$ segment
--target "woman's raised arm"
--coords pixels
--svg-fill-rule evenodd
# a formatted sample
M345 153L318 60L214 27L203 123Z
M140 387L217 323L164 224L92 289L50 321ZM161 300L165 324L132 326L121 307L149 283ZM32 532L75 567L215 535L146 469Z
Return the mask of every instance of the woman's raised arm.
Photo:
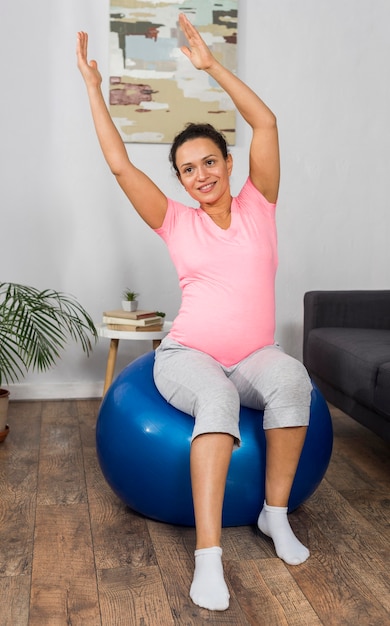
M195 67L206 72L213 77L230 97L240 113L253 130L252 140L250 150L250 176L253 183L270 202L275 202L278 194L280 174L279 147L276 117L260 98L241 80L217 61L196 29L184 14L180 14L179 19L182 30L186 36L189 46L181 48L182 52L187 56Z
M77 38L77 64L86 85L93 119L98 139L104 156L112 172L126 195L136 210L148 225L154 228L160 227L163 222L167 207L167 198L149 177L131 163L120 135L113 122L102 94L101 87L102 78L98 69L97 63L93 60L88 62L87 58L88 48L88 33L79 32Z

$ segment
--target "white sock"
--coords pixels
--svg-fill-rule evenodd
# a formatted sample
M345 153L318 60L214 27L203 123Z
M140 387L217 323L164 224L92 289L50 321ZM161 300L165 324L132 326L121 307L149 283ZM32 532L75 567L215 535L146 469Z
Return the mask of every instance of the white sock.
M222 550L219 546L210 548L200 549L195 551L195 568L193 580L190 591L190 597L194 603L201 607L211 610L217 610L222 611L227 609L229 605L229 592L226 584L224 578L222 563Z
M287 563L291 565L298 565L306 561L310 554L309 550L297 539L292 530L287 517L287 507L275 507L267 505L264 501L264 506L258 518L258 527L262 532L273 540L276 552L279 557Z

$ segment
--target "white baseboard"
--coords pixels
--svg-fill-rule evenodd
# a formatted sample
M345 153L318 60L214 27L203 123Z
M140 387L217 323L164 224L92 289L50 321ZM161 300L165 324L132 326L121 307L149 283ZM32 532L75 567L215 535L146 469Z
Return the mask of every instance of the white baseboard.
M86 398L101 398L103 391L103 381L99 382L92 382L57 383L47 384L39 384L25 383L6 385L10 392L10 400L32 400Z

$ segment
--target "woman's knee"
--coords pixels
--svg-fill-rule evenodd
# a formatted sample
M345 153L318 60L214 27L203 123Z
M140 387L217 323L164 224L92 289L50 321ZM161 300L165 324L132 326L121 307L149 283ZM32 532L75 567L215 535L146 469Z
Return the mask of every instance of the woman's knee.
M240 407L240 401L239 394L235 386L226 378L224 383L212 388L207 389L203 389L198 398L198 411L221 415L237 414L237 421Z
M211 433L221 433L230 434L234 439L237 446L240 440L239 427L240 401L238 393L233 384L223 385L208 394L200 394L197 403L195 411L195 422L193 438L200 434Z
M303 364L295 358L289 357L283 361L283 366L279 368L277 378L275 382L277 382L273 389L273 396L278 398L278 404L299 405L306 405L310 404L312 387L311 380L307 371Z

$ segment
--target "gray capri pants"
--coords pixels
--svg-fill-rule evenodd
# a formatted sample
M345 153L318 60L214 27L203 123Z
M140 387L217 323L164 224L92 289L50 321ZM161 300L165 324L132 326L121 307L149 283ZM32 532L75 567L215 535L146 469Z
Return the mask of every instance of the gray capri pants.
M220 432L232 434L238 446L240 442L239 421L240 404L246 407L264 411L263 428L268 429L286 427L307 426L309 422L312 384L310 378L304 366L299 361L284 353L278 344L268 346L253 353L239 363L229 367L225 367L208 354L185 346L167 336L155 351L154 379L159 392L170 404L195 418L192 440L200 434Z

